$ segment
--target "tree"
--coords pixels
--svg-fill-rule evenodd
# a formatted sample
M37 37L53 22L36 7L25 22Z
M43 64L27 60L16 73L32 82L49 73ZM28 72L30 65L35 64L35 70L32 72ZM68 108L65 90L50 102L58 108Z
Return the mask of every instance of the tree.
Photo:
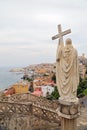
M52 95L48 95L46 98L50 100L55 100L59 98L59 92L58 94L57 86L55 86L54 91L50 94Z
M56 82L56 77L55 72L52 77L52 82L53 80L55 84Z
M33 82L30 82L29 90L31 93L34 92Z
M87 78L83 79L80 78L79 87L78 85L77 93L78 97L82 97L86 95L87 95Z

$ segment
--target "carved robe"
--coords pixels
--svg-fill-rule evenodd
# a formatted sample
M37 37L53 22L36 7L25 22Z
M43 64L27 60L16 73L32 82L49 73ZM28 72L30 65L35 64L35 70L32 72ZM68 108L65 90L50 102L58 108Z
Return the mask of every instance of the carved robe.
M60 38L58 47L57 52L57 56L56 69L56 73L57 87L60 95L60 99L65 100L69 100L67 101L71 100L69 101L76 99L77 93L77 87L79 83L79 78L78 63L78 57L76 49L71 45L73 44L69 44L64 46L63 42L62 42Z

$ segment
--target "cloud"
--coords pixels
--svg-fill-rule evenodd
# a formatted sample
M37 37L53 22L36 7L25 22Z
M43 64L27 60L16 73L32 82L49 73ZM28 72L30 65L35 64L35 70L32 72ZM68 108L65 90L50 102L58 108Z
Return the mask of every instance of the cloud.
M53 41L51 39L52 36L58 33L57 25L60 24L62 25L62 29L63 31L67 29L71 28L72 32L72 33L64 37L64 41L67 37L71 37L74 45L78 50L79 54L83 53L84 51L87 55L86 49L87 47L86 43L87 39L86 33L87 35L87 28L86 30L87 22L86 14L87 10L87 1L85 0L60 0L62 1L56 0L36 0L38 1L32 0L4 0L0 2L0 13L1 11L0 15L0 57L2 57L3 55L4 61L2 59L1 65L5 64L5 59L7 55L9 63L9 64L13 65L14 64L18 65L20 64L24 65L31 64L35 62L42 62L49 61L53 62L55 61L55 57L57 45L57 40ZM34 58L32 60L31 56L32 57ZM14 56L14 61L13 59Z

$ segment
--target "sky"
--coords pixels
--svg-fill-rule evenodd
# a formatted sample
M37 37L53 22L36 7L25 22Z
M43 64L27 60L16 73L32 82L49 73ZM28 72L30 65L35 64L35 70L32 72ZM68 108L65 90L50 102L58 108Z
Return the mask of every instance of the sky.
M87 0L0 0L0 67L3 66L17 66L15 67L22 66L27 66L32 64L45 63L54 63L56 60L56 53L58 41L58 39L52 41L52 36L58 34L57 24L61 24L63 32L64 31L68 29L71 29L72 33L65 36L64 37L64 42L67 37L71 38L74 46L78 51L78 54L81 55L85 53L87 57Z

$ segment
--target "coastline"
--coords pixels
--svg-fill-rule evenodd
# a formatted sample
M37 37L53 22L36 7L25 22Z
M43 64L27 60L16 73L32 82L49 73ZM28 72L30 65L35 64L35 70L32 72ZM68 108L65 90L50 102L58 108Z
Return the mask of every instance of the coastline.
M18 74L14 72L10 72L11 67L0 67L0 91L2 91L7 88L8 88L12 85L20 80L21 80L21 78L23 75L23 73Z

